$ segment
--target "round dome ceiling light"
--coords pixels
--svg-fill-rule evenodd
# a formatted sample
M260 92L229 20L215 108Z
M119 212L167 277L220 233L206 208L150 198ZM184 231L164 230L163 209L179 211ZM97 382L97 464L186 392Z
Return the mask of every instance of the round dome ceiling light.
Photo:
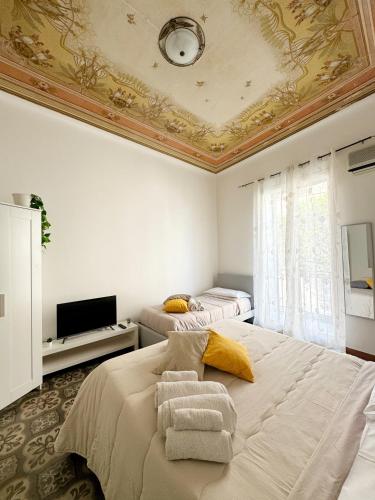
M167 22L163 27L159 35L159 47L162 54L167 61L172 64L178 66L188 66L194 64L201 56L205 47L205 39L203 30L197 22L187 17L176 17Z

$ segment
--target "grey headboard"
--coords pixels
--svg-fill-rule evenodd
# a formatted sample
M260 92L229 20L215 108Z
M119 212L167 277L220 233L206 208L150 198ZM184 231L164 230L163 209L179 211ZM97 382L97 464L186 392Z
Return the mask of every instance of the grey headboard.
M249 275L232 274L226 273L218 274L214 282L215 286L218 286L224 288L228 288L237 290L241 290L251 294L252 298L251 302L253 303L253 277Z

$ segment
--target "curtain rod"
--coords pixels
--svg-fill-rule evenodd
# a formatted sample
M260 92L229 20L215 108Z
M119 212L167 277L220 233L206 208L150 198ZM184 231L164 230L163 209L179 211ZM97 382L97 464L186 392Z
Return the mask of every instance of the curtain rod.
M364 138L352 143L339 148L335 150L335 152L339 152L358 144L363 143L368 140L375 137L375 136L369 136L365 138ZM238 188L243 188L260 181L264 180L264 178L259 178L259 179L252 181L249 182L238 186ZM316 159L320 160L331 155L333 153L329 152L316 157L318 158ZM302 167L310 163L310 160L297 164L298 167ZM281 171L275 173L270 175L270 177L273 177L281 174Z

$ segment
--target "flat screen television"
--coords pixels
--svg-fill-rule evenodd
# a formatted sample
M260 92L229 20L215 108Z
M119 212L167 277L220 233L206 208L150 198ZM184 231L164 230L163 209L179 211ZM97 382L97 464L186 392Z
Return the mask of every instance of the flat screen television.
M65 337L113 325L117 323L117 317L116 296L109 296L105 297L66 303L57 304L57 338Z

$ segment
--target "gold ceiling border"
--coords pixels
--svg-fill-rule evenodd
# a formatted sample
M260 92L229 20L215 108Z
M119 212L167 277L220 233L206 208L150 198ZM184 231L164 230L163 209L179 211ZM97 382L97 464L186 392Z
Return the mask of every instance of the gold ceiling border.
M295 134L322 120L356 102L374 93L375 93L375 77L371 82L363 88L350 95L343 98L332 103L327 104L327 107L319 112L304 119L292 125L288 128L279 132L257 145L246 151L240 152L234 159L225 161L220 165L216 171L216 173L222 172L228 168L237 164L242 161Z
M35 104L40 105L49 109L78 120L87 124L129 140L143 146L145 146L174 158L178 159L209 172L214 173L218 172L216 168L197 159L192 160L191 156L183 153L178 150L174 150L169 146L164 146L157 141L153 141L145 136L136 135L132 130L126 130L118 126L114 123L106 122L102 117L98 117L94 114L90 114L63 102L52 99L49 96L36 93L34 89L22 86L17 82L6 79L0 74L0 89L15 96L23 98Z

